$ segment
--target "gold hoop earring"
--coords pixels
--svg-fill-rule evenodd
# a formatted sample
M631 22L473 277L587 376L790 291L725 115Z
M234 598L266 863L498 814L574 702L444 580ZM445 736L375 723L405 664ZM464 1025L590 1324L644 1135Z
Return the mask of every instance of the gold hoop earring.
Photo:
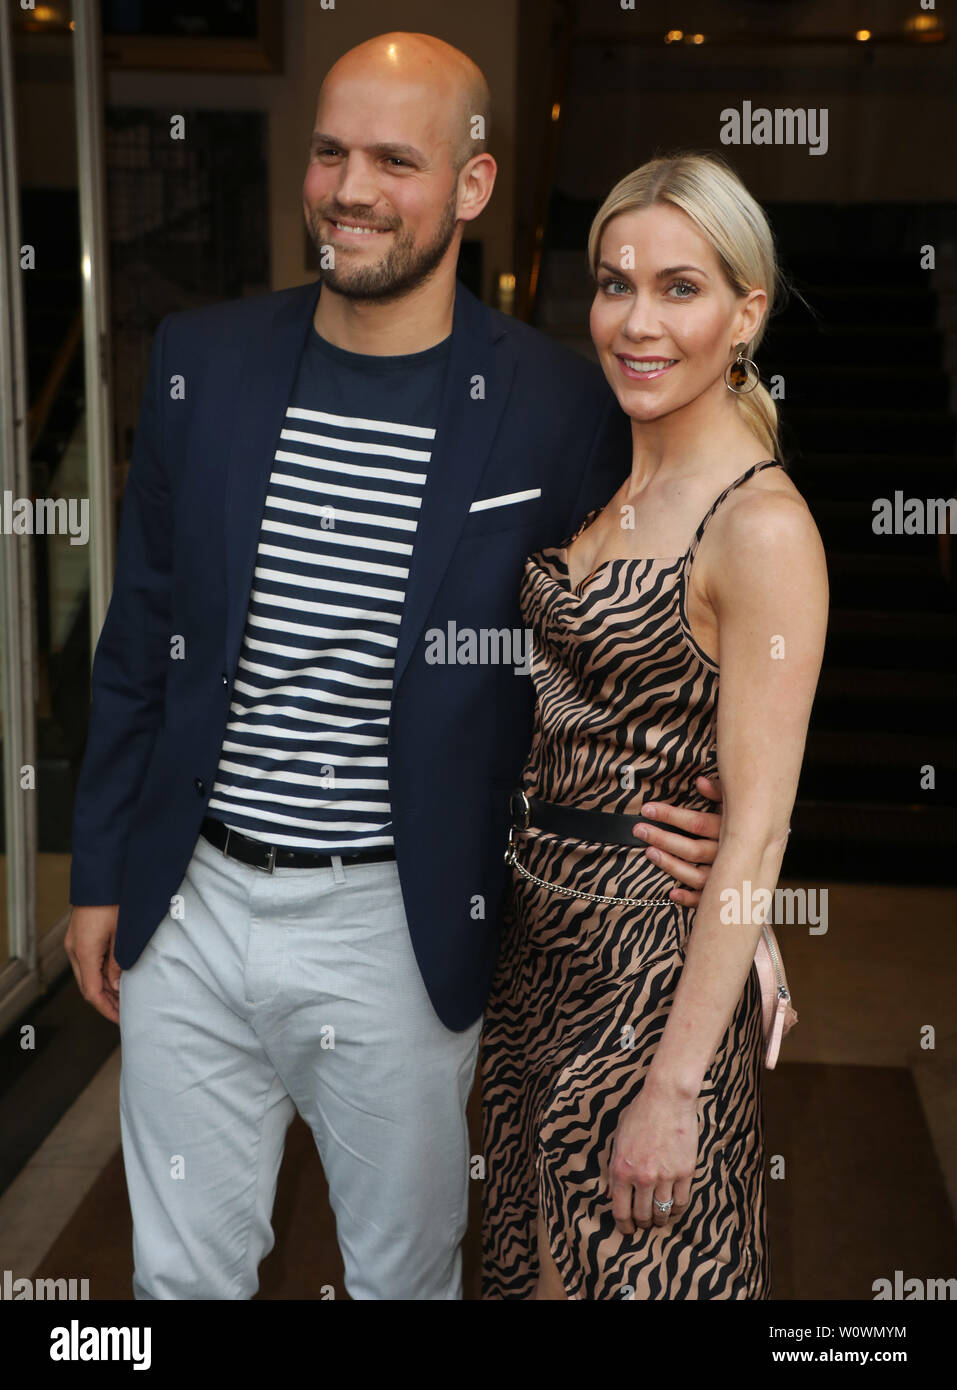
M756 388L760 381L760 375L754 361L744 356L744 349L746 344L742 342L736 345L735 350L737 355L734 361L726 368L725 381L727 388L735 394L748 394Z

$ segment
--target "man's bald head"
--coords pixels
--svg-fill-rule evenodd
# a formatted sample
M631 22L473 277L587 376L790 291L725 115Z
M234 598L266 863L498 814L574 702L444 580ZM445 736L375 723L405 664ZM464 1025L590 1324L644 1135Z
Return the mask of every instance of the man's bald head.
M488 151L491 101L489 88L481 69L465 54L451 45L431 35L397 31L373 37L346 52L329 70L320 89L320 106L324 92L338 81L360 79L384 82L398 80L423 86L433 93L434 111L440 113L448 144L450 162L456 174L472 156ZM482 138L475 138L473 121L480 116Z
M303 206L309 231L323 265L323 284L339 297L370 302L400 299L437 276L452 287L463 228L480 214L492 192L497 165L487 149L488 87L480 70L464 53L429 35L395 32L372 38L343 55L328 72L321 88L303 188Z

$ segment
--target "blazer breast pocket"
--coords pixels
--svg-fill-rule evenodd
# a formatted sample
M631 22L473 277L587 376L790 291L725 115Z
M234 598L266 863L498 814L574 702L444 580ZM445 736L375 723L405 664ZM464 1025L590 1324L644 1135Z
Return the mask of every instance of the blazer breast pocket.
M525 526L532 526L541 519L543 505L542 488L532 487L499 494L476 498L471 504L462 534L462 538L502 532Z

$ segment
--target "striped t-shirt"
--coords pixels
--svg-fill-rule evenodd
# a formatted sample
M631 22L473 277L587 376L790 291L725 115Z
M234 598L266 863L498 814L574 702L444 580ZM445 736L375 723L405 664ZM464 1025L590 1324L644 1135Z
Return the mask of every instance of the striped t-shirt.
M383 357L350 353L323 340L311 327L275 454L264 510L244 636L227 727L207 814L254 838L307 850L345 851L393 844L387 758L394 660L410 562L434 438L450 338L420 353Z

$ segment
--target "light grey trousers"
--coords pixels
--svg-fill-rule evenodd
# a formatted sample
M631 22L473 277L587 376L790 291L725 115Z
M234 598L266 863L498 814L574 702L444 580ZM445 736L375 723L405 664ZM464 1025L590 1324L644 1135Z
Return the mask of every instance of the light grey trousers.
M467 1223L469 1149L465 1110L475 1068L482 1019L460 1034L447 1029L434 1013L414 957L394 861L313 869L277 869L272 875L229 859L200 836L177 896L138 960L120 979L121 1082L120 1103L123 1156L134 1226L135 1299L249 1299L258 1289L258 1265L274 1244L271 1216L287 1128L297 1110L312 1130L327 1180L349 1295L355 1299L455 1300L462 1297L460 1243Z

